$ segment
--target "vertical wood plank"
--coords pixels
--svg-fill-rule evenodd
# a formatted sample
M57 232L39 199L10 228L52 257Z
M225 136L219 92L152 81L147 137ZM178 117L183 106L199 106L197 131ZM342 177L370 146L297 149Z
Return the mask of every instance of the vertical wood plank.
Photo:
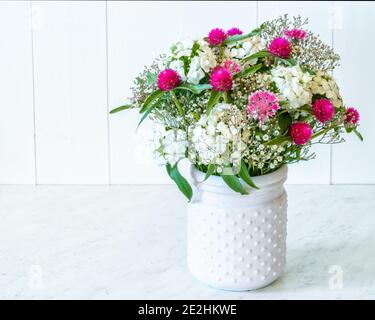
M137 74L143 71L143 65L149 65L160 54L166 52L170 45L180 39L180 14L181 4L173 1L128 1L124 2L108 1L108 48L109 70L109 105L113 108L124 103L131 93L130 89ZM136 133L136 127L140 119L138 110L130 110L110 116L110 142L111 164L111 184L124 184L171 183L163 167L157 166L152 159L152 155L147 146L147 140L152 127L150 121L146 120Z
M335 73L346 105L355 107L359 110L361 117L359 130L365 138L364 142L360 142L358 138L353 134L345 136L346 143L333 146L332 158L333 162L333 183L342 184L371 184L375 183L374 149L375 131L373 123L375 122L375 109L373 104L375 67L373 55L375 48L373 37L375 30L374 18L375 14L375 2L334 2L334 48L341 57L341 65Z
M80 1L70 2L48 1L34 1L33 6L33 16L36 20L33 33L34 37L34 60L35 98L37 168L38 176L36 181L40 184L108 184L108 165L107 106L106 81L106 35L105 2L92 2Z
M29 1L5 1L0 3L0 121L0 184L35 184L34 142L33 105L32 74L32 64L30 6Z
M299 14L304 18L309 18L308 29L320 35L321 39L326 43L332 45L332 31L330 27L331 17L331 2L325 1L304 1L302 5L298 5L295 1L258 1L258 16L259 24L267 20L273 19L286 13L291 17L295 16ZM295 164L289 165L288 183L305 184L330 184L330 145L314 145L311 150L316 153L316 158L307 162L302 162Z

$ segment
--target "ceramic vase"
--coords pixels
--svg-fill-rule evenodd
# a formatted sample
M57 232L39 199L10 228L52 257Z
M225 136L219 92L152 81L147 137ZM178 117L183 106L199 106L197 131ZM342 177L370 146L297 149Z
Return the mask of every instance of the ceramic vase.
M187 246L187 261L190 272L200 281L212 287L227 290L241 291L257 289L268 285L277 279L282 275L286 261L287 209L287 194L284 188L284 183L287 177L287 165L269 174L252 178L259 190L250 188L244 182L243 184L249 194L245 195L237 194L228 187L220 177L212 176L203 182L205 174L191 166L190 173L195 196L188 207Z

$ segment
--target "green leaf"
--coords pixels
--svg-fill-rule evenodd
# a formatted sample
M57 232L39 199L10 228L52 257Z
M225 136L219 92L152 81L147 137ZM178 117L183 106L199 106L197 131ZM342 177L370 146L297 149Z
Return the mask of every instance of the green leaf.
M241 193L243 195L248 194L247 192L240 181L239 178L234 175L221 175L221 176L223 180L233 191Z
M262 64L260 63L258 64L257 64L236 74L234 77L235 78L241 77L245 77L255 73L256 72L262 67Z
M160 98L159 100L158 100L152 104L150 105L149 106L145 112L143 113L142 117L137 126L136 130L138 130L138 129L141 124L147 117L151 112L153 110L160 104L161 100Z
M297 61L292 58L284 59L285 58L275 57L275 61L280 61L287 65L288 66L295 66L297 63Z
M197 51L199 50L200 46L201 45L197 42L194 42L194 43L191 50L191 57L194 57L198 55Z
M175 90L186 90L191 92L195 94L199 94L206 90L210 89L213 87L209 84L199 84L193 85L195 84L191 84L185 83L187 84L182 84L175 88Z
M253 181L253 180L249 173L248 168L245 163L244 160L241 160L241 165L239 174L240 178L246 182L250 187L257 189L259 189L255 184Z
M361 141L365 140L364 139L360 132L357 131L357 129L352 130L354 131L354 132Z
M291 138L289 137L281 136L279 137L278 137L269 141L264 143L266 145L280 145L286 142L290 142L291 140Z
M290 125L291 125L292 121L292 119L288 112L283 112L285 113L281 113L278 117L278 123L282 133L284 133L288 130Z
M174 91L172 90L171 89L170 94L171 96L178 110L178 111L181 116L184 116L185 112L183 107L181 103L177 97Z
M209 115L211 111L214 106L218 101L221 95L221 92L216 91L212 91L208 102L207 105L207 110L206 114Z
M205 175L205 177L203 181L202 182L206 181L215 171L216 169L216 165L214 164L209 164L207 171Z
M183 64L184 73L187 74L189 70L190 62L190 58L187 56L182 56L178 59L180 60L184 63Z
M244 62L257 58L261 58L266 57L271 55L268 51L264 50L258 52L243 58L242 61Z
M154 101L158 99L163 95L164 95L165 91L157 90L153 92L148 96L148 97L144 103L141 109L140 108L140 113L141 113L145 112Z
M173 167L169 164L166 165L167 172L170 177L176 184L180 191L186 196L189 201L191 200L193 194L192 189L189 183L180 173L178 169L178 163L176 163Z
M110 111L110 114L112 114L125 110L132 108L132 106L130 105L124 105L119 107L118 107Z
M296 152L296 159L300 159L301 157L301 150L302 152L301 147L297 147Z
M258 29L255 29L251 32L247 34L243 35L236 35L228 37L223 43L224 45L230 43L238 41L243 40L256 35L260 33L261 29L260 28L256 28Z

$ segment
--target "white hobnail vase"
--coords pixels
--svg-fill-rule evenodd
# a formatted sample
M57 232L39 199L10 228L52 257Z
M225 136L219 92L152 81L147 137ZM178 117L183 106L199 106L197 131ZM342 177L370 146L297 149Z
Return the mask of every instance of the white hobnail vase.
M281 276L286 262L286 254L287 194L284 188L284 183L287 177L287 167L285 165L276 171L253 179L259 190L249 188L243 183L244 187L248 190L249 195L240 195L231 190L220 177L212 176L202 184L205 174L191 166L191 176L190 180L194 188L195 195L188 207L187 248L187 261L190 272L200 281L214 288L238 291L257 289L268 285Z

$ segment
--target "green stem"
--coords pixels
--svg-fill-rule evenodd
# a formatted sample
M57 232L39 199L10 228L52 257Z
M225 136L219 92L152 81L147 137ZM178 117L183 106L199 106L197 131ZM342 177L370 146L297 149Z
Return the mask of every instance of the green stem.
M311 140L312 140L326 133L330 130L332 129L330 128L326 128L328 129L324 129L316 133L311 136Z
M174 101L175 104L181 116L184 116L184 112L183 107L182 105L173 91L170 91L171 96Z
M226 103L230 103L231 101L231 99L229 94L226 90L224 93L223 91L223 96L225 104Z

